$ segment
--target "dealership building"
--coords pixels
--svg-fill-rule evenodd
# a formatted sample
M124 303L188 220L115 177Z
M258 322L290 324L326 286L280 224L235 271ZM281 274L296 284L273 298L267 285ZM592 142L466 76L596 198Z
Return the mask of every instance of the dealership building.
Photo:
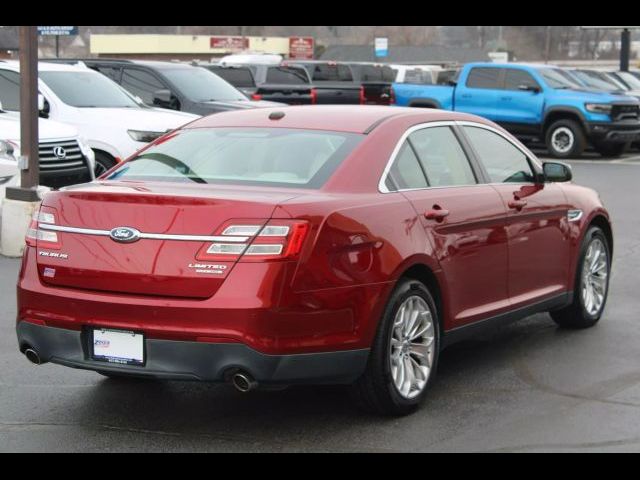
M183 35L143 34L91 34L90 39L90 53L98 57L167 60L214 60L229 54L247 51L259 53L279 54L286 58L306 59L313 58L314 48L314 39L310 37L273 37L239 36Z

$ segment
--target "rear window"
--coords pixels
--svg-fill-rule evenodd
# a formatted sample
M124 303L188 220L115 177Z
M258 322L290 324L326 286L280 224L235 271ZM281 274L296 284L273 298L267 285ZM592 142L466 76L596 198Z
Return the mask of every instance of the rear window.
M302 68L294 67L269 67L267 71L266 79L266 83L295 85L304 84L310 84L306 71Z
M319 188L325 183L338 166L362 139L364 135L349 133L294 129L238 128L217 128L213 129L190 129L181 131L164 142L153 146L123 165L110 175L107 179L181 182L207 184L225 184L271 186L298 188Z
M255 85L252 73L249 68L227 68L215 66L207 67L207 68L234 86L240 88L254 87Z
M469 73L466 86L470 88L496 89L500 89L499 80L501 69L497 68L474 67Z
M349 82L353 81L353 77L350 68L345 65L326 63L328 64L317 64L313 66L312 75L312 79L314 82L327 81L342 81Z
M392 68L387 66L369 65L365 65L361 67L361 81L366 82L384 82L391 83L395 82L396 72Z

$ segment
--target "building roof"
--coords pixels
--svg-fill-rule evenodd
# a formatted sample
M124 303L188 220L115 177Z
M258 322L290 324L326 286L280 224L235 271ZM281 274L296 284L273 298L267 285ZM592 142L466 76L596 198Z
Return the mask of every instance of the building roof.
M11 26L4 26L0 28L0 50L18 50L19 46L19 40L18 36L17 27Z
M489 60L487 51L477 48L464 48L441 45L419 46L399 46L389 45L389 57L375 57L373 45L337 45L328 47L320 57L324 60L349 61L371 61L399 63L422 63L426 64L443 63L465 63L473 61L482 61Z

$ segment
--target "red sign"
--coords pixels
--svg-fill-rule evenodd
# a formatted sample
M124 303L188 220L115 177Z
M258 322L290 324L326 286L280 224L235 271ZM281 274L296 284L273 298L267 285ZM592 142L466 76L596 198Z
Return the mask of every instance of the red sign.
M227 36L211 36L210 39L210 48L223 49L230 51L240 51L248 49L249 45L249 39L245 37Z
M294 59L313 59L314 53L314 39L311 37L289 37L289 58Z

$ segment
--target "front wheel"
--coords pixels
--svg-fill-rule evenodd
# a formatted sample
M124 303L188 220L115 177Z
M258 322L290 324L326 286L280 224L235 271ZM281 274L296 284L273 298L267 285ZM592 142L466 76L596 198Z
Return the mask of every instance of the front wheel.
M431 294L421 282L410 279L403 279L395 289L386 307L378 328L365 372L352 387L353 398L361 408L371 412L387 415L405 415L414 411L423 399L435 375L439 353L440 341L440 331L437 311Z
M602 315L606 303L608 292L611 260L610 259L610 248L606 237L600 227L591 227L587 232L583 241L577 268L573 303L567 307L560 310L550 312L551 317L560 326L570 328L587 328L596 324Z
M580 157L586 146L586 139L582 128L578 122L568 119L561 119L550 125L546 132L545 141L548 150L551 156L558 158L563 158Z

